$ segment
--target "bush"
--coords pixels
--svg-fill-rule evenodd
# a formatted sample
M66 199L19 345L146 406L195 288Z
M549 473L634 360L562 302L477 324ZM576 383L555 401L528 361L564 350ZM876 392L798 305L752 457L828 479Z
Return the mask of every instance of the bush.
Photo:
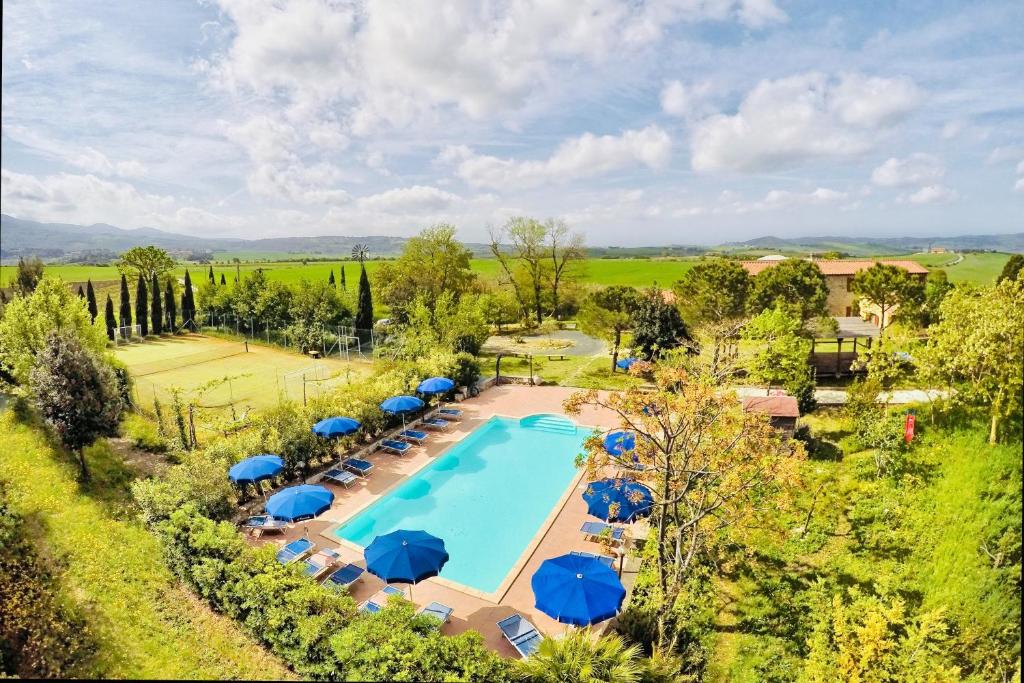
M135 413L126 413L120 427L122 435L130 440L138 448L155 453L161 453L167 451L169 446L168 442L159 432L157 425L145 418Z
M197 512L215 519L227 519L235 512L237 503L237 492L227 477L228 461L209 451L201 452L185 452L180 463L171 467L162 477L136 481L131 484L132 494L139 508L142 521L151 525L170 517L172 513L190 503Z

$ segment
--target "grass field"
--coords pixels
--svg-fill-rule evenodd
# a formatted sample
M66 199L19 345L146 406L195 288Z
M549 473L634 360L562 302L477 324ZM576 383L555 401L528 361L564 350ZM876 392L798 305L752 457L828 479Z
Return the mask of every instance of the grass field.
M13 510L30 522L34 544L56 574L62 594L83 612L89 636L96 641L96 675L101 678L224 679L278 679L295 677L285 666L249 639L230 618L216 614L176 582L163 562L159 541L123 510L130 496L126 486L136 475L102 441L86 450L93 479L88 486L77 483L77 466L72 457L53 448L38 430L16 422L11 411L0 415L0 440L5 444L0 462L0 478L5 484L6 497Z
M202 408L267 408L284 399L303 401L303 374L307 379L305 390L310 397L325 389L356 380L370 373L372 363L364 361L349 362L333 357L314 360L306 356L276 348L250 343L247 352L242 342L197 335L187 335L133 343L118 347L114 352L129 368L135 380L135 401L143 409L152 409L154 396L165 404L170 400L172 388L181 389L184 401L193 400Z
M697 258L681 258L647 259L588 259L581 267L583 282L601 285L627 285L643 288L655 283L667 288L693 266ZM261 267L269 279L289 283L305 280L327 280L331 271L339 278L341 266L345 267L348 289L354 291L358 278L358 263L348 261L303 263L298 261L267 261L237 264L237 272L243 277ZM46 272L59 276L68 283L82 283L92 278L101 307L108 292L117 303L120 275L115 266L51 265L46 267ZM1010 255L1001 253L965 254L962 262L945 268L951 280L957 282L989 283L995 280ZM500 264L494 259L473 259L470 267L484 279L495 280L500 276ZM957 258L955 254L917 254L907 257L928 267L938 267ZM212 265L218 282L222 272L230 283L235 279L236 267L233 263L221 263ZM197 264L188 266L196 283L207 277L209 266ZM6 286L15 273L15 266L2 266L0 270L0 283ZM369 261L366 265L371 280L382 262ZM184 275L185 266L176 269L179 278Z

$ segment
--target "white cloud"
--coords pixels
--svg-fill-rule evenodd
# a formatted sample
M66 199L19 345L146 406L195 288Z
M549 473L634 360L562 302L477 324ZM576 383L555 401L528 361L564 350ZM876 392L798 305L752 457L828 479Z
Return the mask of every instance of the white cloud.
M712 210L716 213L728 213L741 214L788 209L801 206L824 206L844 202L850 199L849 193L827 188L820 187L808 192L799 192L775 189L768 191L762 199L753 201L744 200L736 192L724 191L719 198L719 205Z
M428 212L442 211L461 201L461 197L435 187L415 185L407 188L397 188L373 195L361 198L357 202L359 208L377 212L403 214L414 214Z
M938 183L945 174L945 167L937 157L928 154L916 153L902 159L892 157L873 170L871 179L874 184L884 187L917 187Z
M665 84L661 92L660 101L662 110L669 115L688 118L702 112L706 107L705 101L710 91L710 84L706 81L688 86L675 79Z
M1014 186L1014 192L1020 192L1024 193L1024 178L1018 178Z
M986 160L986 164L993 165L1009 162L1019 159L1024 153L1024 146L1009 145L1011 146L1000 146L993 149L988 156Z
M642 165L657 169L664 167L670 159L672 142L668 134L658 126L652 125L639 130L626 130L619 136L605 135L599 136L589 133L564 141L548 159L539 161L520 161L476 154L466 147L450 147L443 150L439 160L457 163L457 174L470 185L500 189L533 187L549 183L561 183L638 165Z
M142 176L146 171L145 166L139 162L134 160L114 162L101 152L91 147L87 147L82 153L68 156L67 162L90 173L106 176L133 177Z
M474 119L516 109L547 88L557 85L561 71L574 69L579 63L597 64L660 41L665 29L678 22L732 19L754 29L787 19L772 0L714 0L707 2L625 3L614 0L525 0L509 3L480 3L475 0L453 0L444 3L371 0L359 4L314 0L219 0L219 6L233 25L233 40L225 51L197 65L214 83L234 92L250 91L266 96L286 95L294 116L311 116L324 107L342 104L349 109L345 122L351 132L362 136L383 125L403 126L439 107L454 107Z
M956 191L941 185L928 185L902 198L912 204L926 204L949 201L955 200L959 195Z
M763 80L744 98L735 115L714 115L697 124L692 136L692 167L699 171L737 170L742 171L760 171L791 166L816 158L849 158L864 153L876 144L879 131L894 124L917 106L922 97L913 82L906 78L867 77L860 74L843 74L837 79L831 79L821 73L811 72L777 80Z

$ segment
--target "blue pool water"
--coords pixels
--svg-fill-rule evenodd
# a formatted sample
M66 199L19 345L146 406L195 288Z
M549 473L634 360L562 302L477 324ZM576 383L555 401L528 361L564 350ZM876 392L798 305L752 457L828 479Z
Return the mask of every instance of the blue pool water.
M485 592L495 592L576 475L574 460L590 431L561 417L540 415L519 419L494 417L393 491L334 531L340 537L365 547L377 536L399 529L422 529L444 540L450 557L440 576Z

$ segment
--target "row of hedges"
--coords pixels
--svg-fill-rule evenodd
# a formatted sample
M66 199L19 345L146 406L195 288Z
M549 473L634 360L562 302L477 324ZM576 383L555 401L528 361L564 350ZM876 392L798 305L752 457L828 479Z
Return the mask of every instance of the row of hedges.
M283 566L276 561L272 544L256 549L249 547L230 523L219 523L202 516L194 505L186 505L155 526L168 564L176 576L219 611L238 621L248 632L285 661L302 677L318 680L506 680L513 674L512 665L485 648L480 634L471 631L454 636L442 636L430 618L414 616L412 604L396 599L379 615L362 615L348 594L333 592L302 576L296 567Z

